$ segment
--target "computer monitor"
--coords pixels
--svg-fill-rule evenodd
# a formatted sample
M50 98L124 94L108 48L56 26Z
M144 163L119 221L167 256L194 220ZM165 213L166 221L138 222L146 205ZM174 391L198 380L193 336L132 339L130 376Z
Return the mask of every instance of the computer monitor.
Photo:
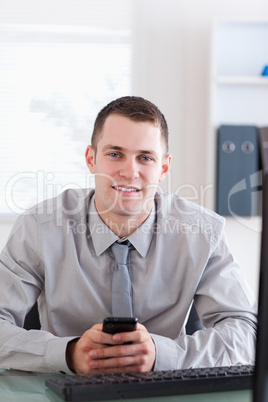
M262 224L261 247L260 269L259 290L259 301L257 338L256 351L256 359L254 385L254 402L268 402L268 127L259 129L260 149L261 154L263 178L262 179Z

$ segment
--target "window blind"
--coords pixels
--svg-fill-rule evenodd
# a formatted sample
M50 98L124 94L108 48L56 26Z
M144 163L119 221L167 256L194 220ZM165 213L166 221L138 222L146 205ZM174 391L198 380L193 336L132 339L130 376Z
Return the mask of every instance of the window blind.
M131 32L131 1L122 0L112 1L96 0L42 1L0 0L0 145L1 149L0 168L0 214L4 215L21 213L31 205L58 194L66 188L94 186L94 182L86 166L84 159L84 152L89 143L95 117L99 110L111 100L117 97L131 94L132 37Z

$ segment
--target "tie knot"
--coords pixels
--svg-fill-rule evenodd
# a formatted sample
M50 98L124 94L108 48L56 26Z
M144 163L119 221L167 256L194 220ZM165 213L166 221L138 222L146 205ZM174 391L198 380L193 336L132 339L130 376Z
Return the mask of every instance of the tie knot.
M127 264L127 258L129 250L128 245L124 244L120 244L115 242L111 247L117 263L120 264Z

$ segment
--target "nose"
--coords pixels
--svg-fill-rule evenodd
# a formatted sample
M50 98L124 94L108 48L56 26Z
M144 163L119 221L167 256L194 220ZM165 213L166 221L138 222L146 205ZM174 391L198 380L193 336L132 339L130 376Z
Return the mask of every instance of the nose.
M120 176L123 177L128 180L133 180L139 177L139 171L138 164L135 158L134 157L132 158L127 158L123 163L121 166L119 173Z

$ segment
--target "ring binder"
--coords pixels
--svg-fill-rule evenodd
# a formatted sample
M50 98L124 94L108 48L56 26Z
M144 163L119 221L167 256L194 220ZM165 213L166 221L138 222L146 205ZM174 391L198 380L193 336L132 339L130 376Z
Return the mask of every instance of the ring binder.
M260 193L259 189L260 181L260 176L259 172L260 168L259 154L258 131L257 127L244 125L221 125L218 130L218 141L217 182L217 211L220 215L227 216L251 216L260 214Z

